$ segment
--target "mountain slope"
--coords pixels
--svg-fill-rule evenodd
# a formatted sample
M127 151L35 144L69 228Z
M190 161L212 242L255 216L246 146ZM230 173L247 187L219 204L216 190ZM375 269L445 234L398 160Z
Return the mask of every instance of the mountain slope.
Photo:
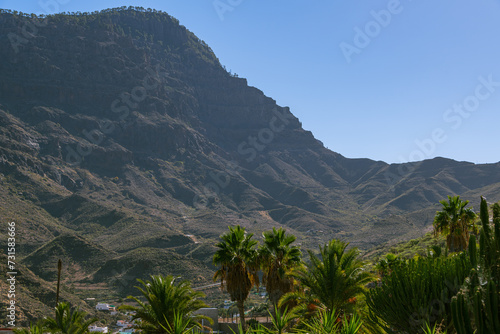
M116 284L102 275L124 271L145 278L152 273L174 271L185 276L201 272L200 283L210 281L210 254L196 254L198 247L209 250L214 240L232 224L240 224L257 233L275 226L284 226L299 237L303 247L316 248L319 243L335 237L349 240L352 244L366 249L384 242L420 236L429 229L439 200L450 194L465 195L475 203L483 193L495 201L500 200L500 164L478 165L439 158L416 163L393 165L367 159L348 159L325 148L286 107L282 107L244 80L227 73L210 48L166 13L126 7L87 14L61 14L36 19L3 11L0 15L0 42L5 46L0 49L0 211L2 219L16 221L23 233L19 234L20 251L35 271L37 255L53 248L56 236L69 234L91 249L100 249L110 254L85 273L85 278L73 276L75 283ZM133 261L142 252L150 254L146 271ZM153 265L163 256L171 256L172 260L163 262L167 269ZM53 275L41 268L38 275ZM200 258L190 261L194 253Z

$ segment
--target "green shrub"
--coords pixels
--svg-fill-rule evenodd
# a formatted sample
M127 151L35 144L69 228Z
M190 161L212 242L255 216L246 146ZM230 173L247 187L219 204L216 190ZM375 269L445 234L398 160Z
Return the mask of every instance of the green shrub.
M450 305L451 299L459 290L471 268L471 264L467 254L461 253L450 257L426 257L397 262L391 269L391 273L383 278L380 286L370 289L366 294L367 304L369 308L369 319L375 324L380 326L388 331L393 330L411 333L420 333L423 326L427 323L432 326L443 322L447 330L451 325L451 309Z

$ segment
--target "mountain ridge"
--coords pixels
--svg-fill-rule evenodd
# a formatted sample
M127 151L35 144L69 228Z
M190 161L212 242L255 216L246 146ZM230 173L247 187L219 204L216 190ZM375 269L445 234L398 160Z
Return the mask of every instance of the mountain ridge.
M368 159L349 159L328 150L308 131L303 130L299 121L288 109L277 106L274 100L264 96L260 90L247 86L246 80L234 77L225 72L210 48L181 26L175 27L176 20L164 13L143 12L121 8L90 15L77 15L108 30L100 35L91 27L92 37L105 40L97 42L97 52L87 56L92 60L87 67L74 68L73 59L68 66L75 73L95 74L98 81L110 81L106 76L97 76L94 64L106 64L106 60L99 63L94 57L122 55L126 51L124 58L137 57L147 62L141 73L132 77L131 83L124 87L122 80L113 79L113 83L121 82L120 90L114 86L105 103L84 104L76 108L79 100L68 91L73 90L84 96L88 95L69 81L64 87L45 84L56 76L42 81L44 90L53 89L57 94L47 94L57 106L32 106L40 94L31 94L32 103L23 107L28 109L28 123L43 133L49 133L45 150L65 159L67 163L98 171L104 175L115 172L111 167L117 160L124 164L157 164L157 158L182 165L184 156L203 162L204 167L211 170L205 174L206 183L196 190L179 182L179 178L167 177L161 185L185 204L190 205L190 196L195 202L203 193L224 196L225 189L232 180L265 191L258 196L260 201L271 203L279 197L282 204L301 207L306 206L316 213L325 213L322 203L313 199L318 196L303 190L324 187L320 192L335 190L349 191L364 201L371 196L369 188L378 187L382 192L393 191L396 198L406 193L398 189L398 184L410 175L426 172L421 176L429 178L436 170L429 165L437 164L437 169L456 168L474 169L474 166L437 158L417 163L403 164L389 164ZM86 51L92 43L85 34L88 29L66 23L69 15L53 15L45 29L62 24L76 34L67 33L68 44L72 49L81 40ZM182 70L172 65L167 69L152 57L160 51L156 42L168 42L168 49L175 47L184 49L180 55L176 52L160 59L178 60L187 54L190 58L174 65L189 63ZM23 77L23 88L12 74L9 81L3 81L3 94L13 96L15 92L29 89L37 91L27 76ZM62 174L60 182L70 189L81 187L81 182L75 181L76 176ZM136 15L168 17L160 23L152 19L145 25ZM104 94L94 79L92 95L93 103ZM459 185L469 182L466 187L453 186L455 193L475 186L462 176ZM147 204L140 192L128 192L138 204ZM30 137L24 142L26 150L36 149L37 141ZM193 68L205 73L196 76L196 84L186 80L197 73ZM129 36L123 31L135 24L139 26ZM131 74L123 74L112 67L112 72L119 79ZM131 72L139 71L138 63L126 69ZM144 110L145 100L153 110ZM78 53L65 52L76 59ZM106 118L118 113L119 119ZM261 198L264 194L271 195L267 200ZM123 64L133 59L125 59L118 63ZM193 43L198 43L198 48L192 50ZM486 165L479 165L485 174ZM19 58L15 57L10 62L17 63ZM221 93L230 89L231 95ZM20 73L20 68L9 71ZM402 171L401 167L415 170ZM147 91L157 89L152 95ZM291 137L295 143L289 146ZM228 169L228 162L234 166Z
M367 159L350 159L328 149L300 124L288 107L282 107L246 81L227 72L209 47L166 13L138 8L121 7L88 14L59 14L38 18L46 23L28 38L22 34L28 18L0 10L0 43L11 46L13 33L27 41L0 51L0 217L20 224L20 250L28 264L40 260L35 250L53 250L60 235L71 235L83 245L95 245L110 253L91 272L85 271L80 260L76 261L70 281L79 284L105 284L115 293L133 291L134 279L118 282L110 277L116 274L146 279L149 273L167 272L155 262L196 276L201 284L210 281L213 269L210 259L211 246L228 225L239 224L257 234L274 226L283 226L296 235L304 248L316 249L317 245L332 238L348 239L352 245L367 249L385 242L395 242L423 235L430 227L440 200L451 194L462 195L478 208L479 196L484 195L495 202L500 200L500 163L479 165L442 158L436 158L415 163L393 164ZM51 256L40 268L33 266L34 275L44 276L43 271L56 263L56 256ZM145 258L144 267L134 260L138 253ZM174 261L158 260L170 256Z

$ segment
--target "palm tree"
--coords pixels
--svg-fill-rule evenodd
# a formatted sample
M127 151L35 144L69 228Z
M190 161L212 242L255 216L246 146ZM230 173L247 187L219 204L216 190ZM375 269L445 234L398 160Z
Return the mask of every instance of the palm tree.
M274 307L276 307L280 298L286 293L292 291L294 281L291 275L292 270L298 267L302 263L301 256L302 256L299 246L290 246L296 239L295 235L287 234L285 230L281 228L277 230L273 227L273 231L268 231L263 233L264 243L259 250L259 257L263 273L263 281L270 300Z
M229 226L229 231L219 237L223 240L215 245L218 249L215 254L213 260L214 265L220 266L214 276L214 281L220 278L221 284L221 289L225 290L229 293L231 300L236 302L240 316L240 321L245 328L244 303L247 298L252 287L259 285L259 279L257 275L258 266L256 246L258 241L252 240L253 234L246 234L245 229L239 226L233 228Z
M93 323L97 321L97 319L93 318L85 320L87 313L76 308L71 308L70 304L66 302L59 302L55 308L55 318L46 318L44 321L43 326L48 330L53 333L72 334L82 334L88 332L88 327Z
M281 301L281 303L298 298L299 305L305 312L306 308L311 314L319 307L328 311L337 310L342 313L351 311L357 296L364 290L364 286L371 281L372 275L364 270L364 263L358 258L359 252L356 247L346 251L348 243L337 240L332 240L323 247L320 246L320 259L313 252L309 251L310 263L303 269L299 269L295 274L305 290L297 293L292 292L285 295Z
M199 315L192 314L199 309L208 306L201 300L205 295L201 292L196 292L191 289L191 283L185 279L176 285L177 278L170 275L165 277L160 275L152 275L150 281L137 280L143 287L137 287L145 299L145 302L136 297L130 296L128 298L133 300L140 306L122 306L121 308L137 312L133 318L140 320L136 328L141 330L145 333L155 333L176 332L179 328L186 329L197 327L201 328L199 321L205 319L211 322L210 318Z
M392 272L393 267L396 266L401 263L402 260L395 255L391 253L387 253L385 257L379 261L375 267L376 270L380 276L382 278L388 275Z
M473 228L476 215L471 208L464 208L468 205L469 201L462 201L459 196L448 196L448 201L444 200L439 201L442 205L442 211L437 212L433 222L435 234L441 233L447 237L447 246L450 252L460 252L467 248L469 237L469 230Z

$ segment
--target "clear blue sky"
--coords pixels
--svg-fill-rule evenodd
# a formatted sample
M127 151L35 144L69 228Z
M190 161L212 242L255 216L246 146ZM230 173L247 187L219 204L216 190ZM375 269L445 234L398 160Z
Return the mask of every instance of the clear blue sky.
M165 10L210 45L223 64L284 106L288 106L302 122L305 129L309 130L330 149L351 158L363 157L390 162L412 161L440 156L479 163L500 161L500 0L373 0L359 1L341 0L331 1L189 0L130 0L44 0L38 1L0 0L0 7L38 13L48 13L64 11L90 11L125 5L148 7Z

